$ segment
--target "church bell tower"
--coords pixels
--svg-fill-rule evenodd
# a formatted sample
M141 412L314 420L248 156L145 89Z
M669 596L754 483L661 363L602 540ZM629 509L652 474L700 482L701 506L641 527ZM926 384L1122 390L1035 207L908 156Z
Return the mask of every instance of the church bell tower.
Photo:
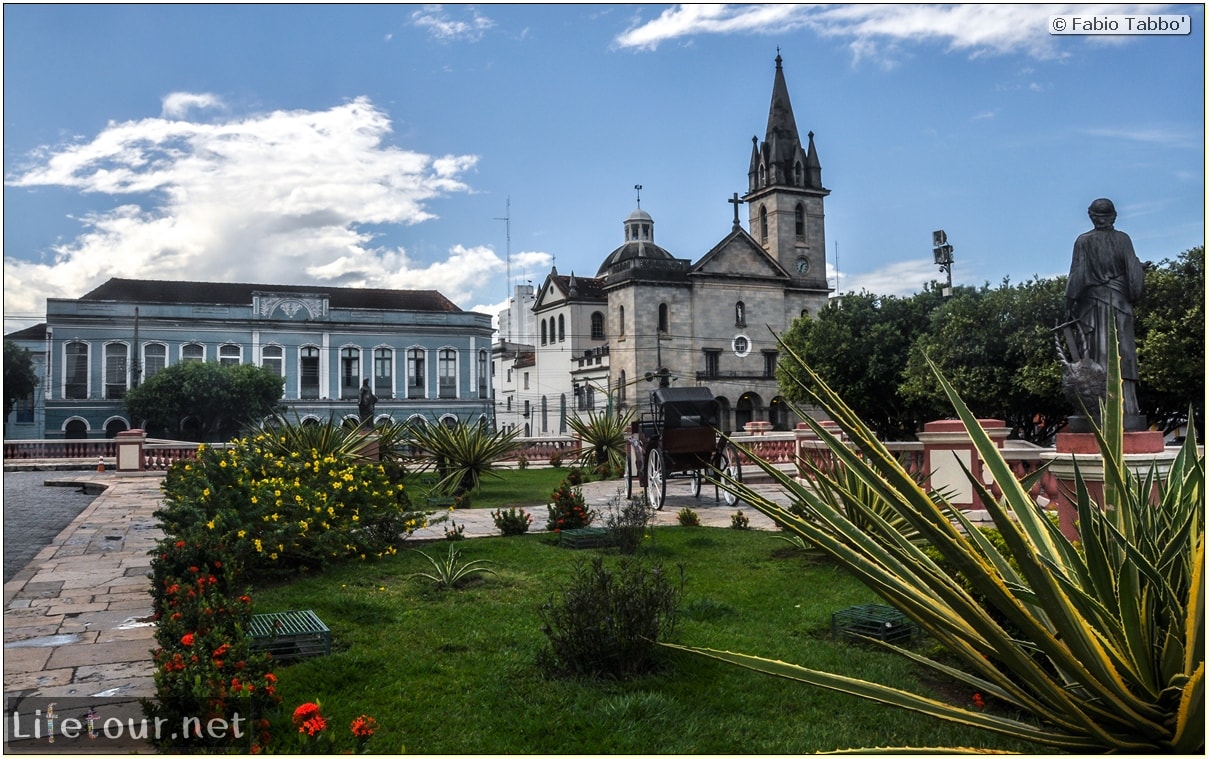
M821 183L821 168L815 146L813 132L808 132L808 143L804 149L799 136L782 68L782 59L778 51L774 81L765 137L762 143L753 135L749 169L749 188L742 200L749 205L749 233L791 274L796 287L827 290L824 214L824 199L830 192Z

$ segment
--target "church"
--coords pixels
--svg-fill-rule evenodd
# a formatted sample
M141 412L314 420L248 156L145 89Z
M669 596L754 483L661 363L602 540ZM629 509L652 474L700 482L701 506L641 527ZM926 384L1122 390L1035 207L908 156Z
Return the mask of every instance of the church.
M764 139L752 138L746 195L733 197L734 219L731 231L698 258L679 258L656 243L654 217L639 206L622 223L622 244L606 256L593 277L560 274L554 267L539 287L519 286L508 310L501 313L493 363L497 426L533 437L566 435L568 415L610 410L645 412L650 391L661 384L677 387L708 387L721 406L721 430L735 433L751 422L766 422L775 430L792 429L797 421L778 391L775 375L779 349L770 328L780 334L801 314L815 315L826 303L830 289L826 275L824 201L830 191L823 186L813 131L803 143L794 117L781 59L778 53ZM740 205L746 205L747 229L740 222Z

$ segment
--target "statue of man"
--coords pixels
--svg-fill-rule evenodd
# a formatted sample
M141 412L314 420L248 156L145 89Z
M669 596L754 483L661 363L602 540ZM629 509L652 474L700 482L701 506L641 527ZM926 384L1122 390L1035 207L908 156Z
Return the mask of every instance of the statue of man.
M359 418L362 425L367 427L372 426L375 406L378 399L370 387L368 378L365 378L359 392L358 404Z
M1101 198L1092 202L1088 210L1094 229L1079 236L1075 241L1066 292L1067 317L1078 322L1077 328L1083 337L1083 355L1072 358L1089 358L1101 367L1107 369L1109 325L1114 320L1119 343L1124 406L1127 423L1132 416L1136 428L1139 409L1136 394L1138 371L1133 313L1133 307L1143 293L1143 269L1128 235L1114 228L1116 213L1112 200Z

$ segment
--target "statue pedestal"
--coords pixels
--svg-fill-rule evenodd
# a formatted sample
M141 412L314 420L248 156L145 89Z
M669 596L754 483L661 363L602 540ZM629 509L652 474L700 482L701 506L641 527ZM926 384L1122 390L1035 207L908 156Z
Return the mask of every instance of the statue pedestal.
M380 443L379 436L373 432L361 430L362 442L357 451L357 455L362 459L370 463L377 463L381 460Z
M1076 469L1088 487L1093 501L1103 507L1112 505L1103 503L1103 487L1105 478L1104 463L1094 434L1079 432L1058 433L1054 451L1042 453L1042 459L1051 462L1049 471L1058 482L1058 492L1051 495L1050 509L1058 511L1062 533L1073 540L1078 538L1077 512L1075 504L1075 475ZM1123 438L1123 453L1127 470L1134 475L1145 476L1153 466L1159 479L1165 480L1178 450L1166 450L1162 434L1155 431L1125 432ZM1157 499L1157 485L1151 499Z

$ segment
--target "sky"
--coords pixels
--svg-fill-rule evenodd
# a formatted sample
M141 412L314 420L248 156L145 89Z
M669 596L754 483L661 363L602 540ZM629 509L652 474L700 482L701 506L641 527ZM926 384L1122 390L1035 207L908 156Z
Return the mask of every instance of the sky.
M944 277L932 260L932 230L944 229L954 249L953 283L976 286L1066 274L1074 238L1091 227L1085 210L1096 197L1111 198L1141 260L1159 262L1205 242L1205 22L1203 6L607 5L5 5L3 10L4 332L44 321L46 297L79 297L111 277L439 290L464 309L497 315L516 284L540 284L551 269L589 277L624 239L622 222L639 203L655 220L655 241L677 257L698 260L731 231L731 193L745 193L752 136L764 137L778 51L802 139L813 130L825 187L828 275L836 290L907 296ZM1144 13L1186 15L1190 35L1050 35L1050 16Z

